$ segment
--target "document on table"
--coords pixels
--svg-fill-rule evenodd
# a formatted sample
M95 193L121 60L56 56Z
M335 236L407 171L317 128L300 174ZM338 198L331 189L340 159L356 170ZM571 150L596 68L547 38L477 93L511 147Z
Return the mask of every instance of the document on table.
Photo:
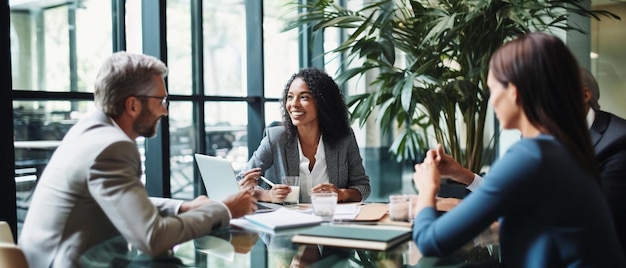
M280 208L272 212L252 214L244 216L244 219L250 222L261 226L268 229L276 231L277 230L293 228L306 226L317 225L323 222L321 217L285 208Z
M361 206L359 203L354 203L350 204L338 204L335 210L333 219L341 221L342 220L354 220L360 212Z
M339 221L354 220L359 214L361 210L361 203L346 203L344 204L337 204L334 213L334 217L333 217L335 221ZM303 213L313 214L313 210L310 206L309 208L297 210Z

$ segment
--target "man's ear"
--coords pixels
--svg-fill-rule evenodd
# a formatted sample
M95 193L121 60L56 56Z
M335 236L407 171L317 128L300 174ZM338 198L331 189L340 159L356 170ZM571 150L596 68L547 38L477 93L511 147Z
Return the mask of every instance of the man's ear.
M590 103L591 97L592 99L592 94L590 89L589 88L585 86L584 88L583 86L583 99L585 104L586 104Z
M142 103L135 97L131 96L126 99L125 104L125 112L129 115L134 118L140 113L142 108Z

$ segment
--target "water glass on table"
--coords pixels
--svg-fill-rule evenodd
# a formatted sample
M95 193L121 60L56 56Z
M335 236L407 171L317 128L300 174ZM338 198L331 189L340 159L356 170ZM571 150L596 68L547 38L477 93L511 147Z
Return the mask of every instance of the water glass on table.
M338 198L337 193L333 192L318 192L314 193L311 193L311 199L313 211L314 215L320 216L325 221L332 221L337 204Z
M297 176L286 176L282 178L282 184L284 184L291 187L291 191L284 200L283 202L283 206L288 207L297 207L299 203L300 193L300 178Z
M409 211L410 199L408 195L389 195L389 214L390 220L394 221L398 221L409 222Z
M409 204L408 207L408 221L412 224L417 214L417 210L416 212L418 201L418 196L416 195L407 195Z

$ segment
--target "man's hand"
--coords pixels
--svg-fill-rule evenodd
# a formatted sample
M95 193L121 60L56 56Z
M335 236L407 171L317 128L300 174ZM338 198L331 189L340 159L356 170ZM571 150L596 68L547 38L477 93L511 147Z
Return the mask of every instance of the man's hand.
M204 195L201 195L191 201L183 202L179 209L178 213L180 214L193 209L210 204L212 202L208 197Z
M232 218L239 218L245 215L254 213L258 209L256 204L257 200L254 196L250 191L244 190L236 194L230 196L225 200L223 202L228 208L231 213Z

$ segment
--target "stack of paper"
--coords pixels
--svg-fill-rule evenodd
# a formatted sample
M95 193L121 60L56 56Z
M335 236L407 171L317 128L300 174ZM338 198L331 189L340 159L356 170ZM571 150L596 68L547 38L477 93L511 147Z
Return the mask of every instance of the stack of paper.
M353 220L356 218L360 211L361 206L362 205L353 203L351 204L338 204L335 209L333 219L336 220L340 221L345 220Z
M280 208L272 212L262 213L247 215L243 218L252 223L271 230L277 230L293 228L305 226L317 225L324 221L321 217L296 211L286 208Z

